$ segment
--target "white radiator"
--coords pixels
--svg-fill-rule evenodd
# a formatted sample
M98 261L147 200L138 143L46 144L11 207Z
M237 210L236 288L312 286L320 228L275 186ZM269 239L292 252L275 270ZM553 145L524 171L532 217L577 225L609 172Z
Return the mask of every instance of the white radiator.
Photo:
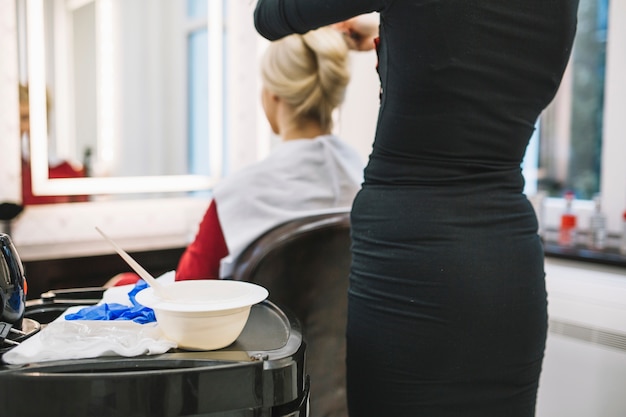
M562 261L548 260L546 264L550 322L546 351L538 395L537 417L626 417L626 268L608 268Z

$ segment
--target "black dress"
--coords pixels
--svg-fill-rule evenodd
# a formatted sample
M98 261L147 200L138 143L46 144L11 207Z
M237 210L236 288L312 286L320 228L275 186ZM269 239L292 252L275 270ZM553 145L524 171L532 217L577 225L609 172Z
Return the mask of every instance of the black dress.
M381 104L374 147L365 174L365 182L352 207L353 259L350 285L347 339L348 401L351 416L464 417L523 417L535 415L536 393L544 351L547 323L543 254L534 211L524 195L520 165L538 115L553 98L569 57L576 26L577 0L259 0L255 14L256 29L269 40L322 26L370 11L380 11L379 71L382 89Z

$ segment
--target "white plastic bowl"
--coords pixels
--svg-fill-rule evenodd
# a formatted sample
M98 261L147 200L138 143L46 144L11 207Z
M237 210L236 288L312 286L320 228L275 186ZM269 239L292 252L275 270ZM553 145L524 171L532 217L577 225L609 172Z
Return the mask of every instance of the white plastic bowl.
M241 333L247 321L251 307L267 298L269 292L261 286L247 282L227 280L190 280L166 284L167 293L171 295L171 299L164 299L157 296L151 288L144 289L136 295L136 300L141 304L154 310L157 322L166 337L177 343L178 347L191 350L213 350L225 347L233 343Z

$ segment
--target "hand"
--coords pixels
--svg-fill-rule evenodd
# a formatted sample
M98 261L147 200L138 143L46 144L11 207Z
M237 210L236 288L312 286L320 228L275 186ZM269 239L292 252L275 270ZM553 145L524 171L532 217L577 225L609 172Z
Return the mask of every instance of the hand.
M333 25L334 28L338 30L343 34L347 44L350 49L360 51L367 51L375 48L374 40L379 34L379 17L378 13L374 12L368 14L357 16L345 21Z

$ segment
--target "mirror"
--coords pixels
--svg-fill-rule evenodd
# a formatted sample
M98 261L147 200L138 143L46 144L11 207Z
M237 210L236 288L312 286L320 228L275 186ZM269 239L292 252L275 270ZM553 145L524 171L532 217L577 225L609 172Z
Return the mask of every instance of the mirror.
M210 189L222 174L223 120L223 99L222 78L224 1L201 0L17 0L21 81L29 88L30 144L30 162L33 192L38 195L83 195L178 192ZM50 162L53 158L87 164L88 178L49 178Z

